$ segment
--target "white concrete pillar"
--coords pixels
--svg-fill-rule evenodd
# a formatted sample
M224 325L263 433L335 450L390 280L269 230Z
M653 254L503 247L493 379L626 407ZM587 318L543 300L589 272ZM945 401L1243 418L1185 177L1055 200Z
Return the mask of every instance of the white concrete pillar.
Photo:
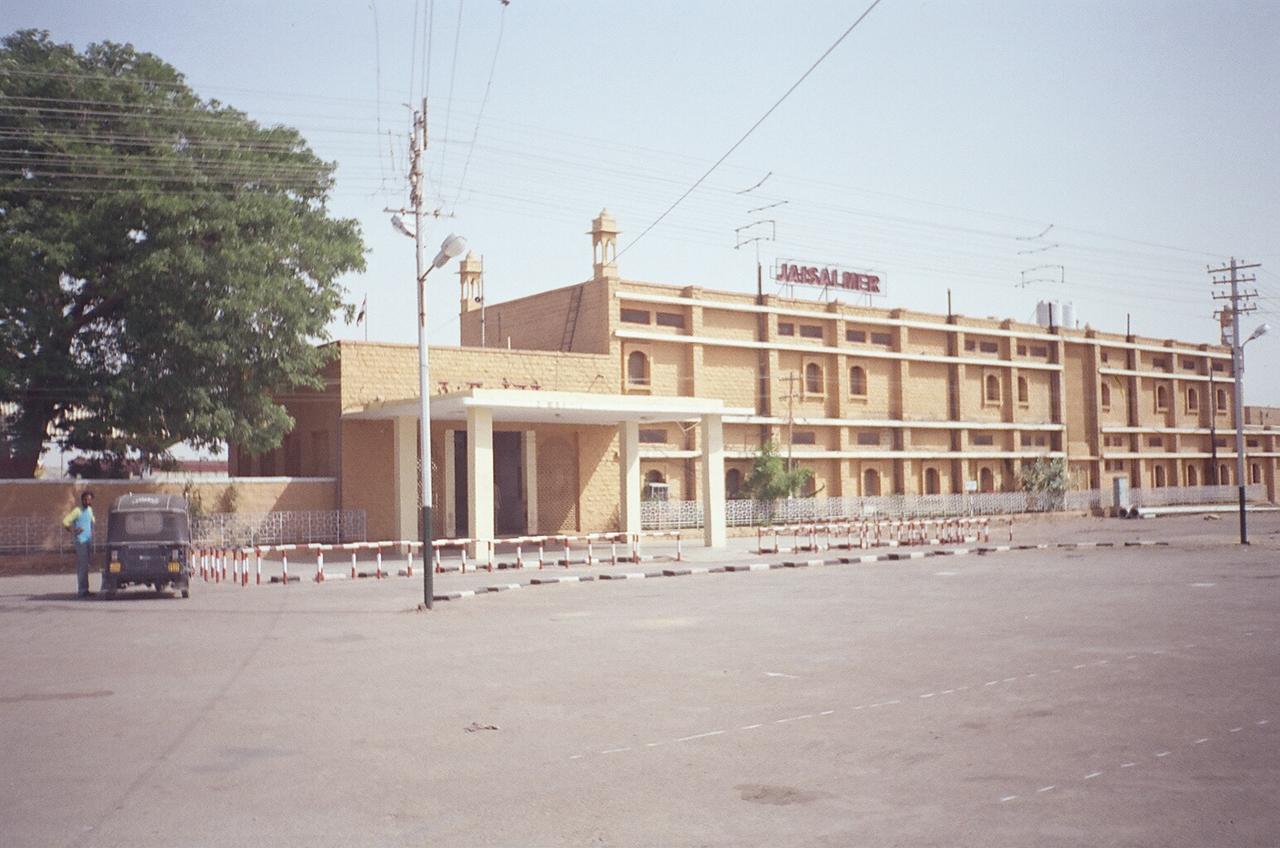
M417 417L398 417L393 420L393 472L395 496L394 531L396 540L415 540L419 538L418 525L418 436L419 422Z
M639 449L639 424L635 421L622 421L619 426L620 508L620 531L627 533L639 533L641 529L641 479Z
M494 532L492 413L490 409L479 407L467 407L467 426L469 539L492 540ZM485 545L473 545L472 556L478 558L488 554Z
M538 490L536 440L536 431L523 431L522 436L522 450L524 469L525 501L526 505L527 533L533 535L538 534Z
M726 509L724 487L724 454L722 417L718 415L703 415L701 422L701 433L702 453L701 457L702 479L701 483L704 520L704 544L709 547L722 547L727 543L726 524Z
M443 456L443 504L436 505L437 510L442 508L443 517L442 532L445 537L454 537L462 535L457 525L456 499L457 476L456 471L455 430L448 429L444 430Z

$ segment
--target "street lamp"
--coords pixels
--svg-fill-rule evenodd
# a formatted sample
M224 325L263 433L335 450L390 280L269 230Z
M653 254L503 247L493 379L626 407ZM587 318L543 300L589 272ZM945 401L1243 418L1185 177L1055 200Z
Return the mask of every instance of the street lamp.
M1235 388L1234 411L1236 430L1235 438L1237 482L1238 486L1240 543L1245 545L1249 544L1247 532L1246 507L1245 447L1243 411L1243 393L1244 347L1250 342L1266 334L1269 330L1269 325L1265 323L1258 327L1243 341L1233 345L1233 364ZM1234 338L1238 339L1238 316L1236 319Z
M427 609L433 608L434 559L432 549L432 483L430 449L430 411L428 348L426 336L426 312L425 281L431 270L442 267L465 251L467 243L465 238L451 233L441 244L440 249L430 264L426 264L422 239L421 216L419 212L417 228L409 228L399 216L393 216L391 223L396 230L416 240L417 295L419 319L418 342L421 436L420 483L422 496L421 522L422 560L424 579L424 604Z

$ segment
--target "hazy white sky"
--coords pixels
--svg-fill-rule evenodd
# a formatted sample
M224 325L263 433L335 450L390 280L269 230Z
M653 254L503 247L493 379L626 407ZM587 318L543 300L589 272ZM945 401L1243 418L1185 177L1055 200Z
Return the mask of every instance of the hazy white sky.
M335 213L360 219L370 251L368 273L345 280L351 303L368 296L371 339L414 341L413 242L392 232L382 207L404 205L409 103L430 97L430 199L444 217L430 222L432 244L456 230L484 257L490 303L590 277L589 220L606 206L622 226L620 270L628 278L754 291L754 245L736 251L734 229L766 217L776 222L776 241L760 244L766 270L780 256L874 271L885 277L887 294L877 305L944 310L949 287L958 313L1028 319L1040 297L1072 301L1080 323L1122 332L1129 313L1136 333L1201 342L1218 339L1206 267L1236 257L1263 263L1255 286L1266 298L1244 324L1280 323L1280 117L1274 101L1280 86L1280 4L1272 2L956 2L885 0L698 191L641 241L631 242L747 130L866 7L863 2L550 2L483 0L340 2L84 2L7 0L0 9L0 28L45 27L61 42L128 41L175 64L199 93L235 105L262 122L296 125L324 158L339 162ZM1280 405L1279 328L1249 347L1246 402ZM433 344L457 344L457 278L436 272L431 319ZM1064 279L1019 288L1024 269L1058 265L1028 275ZM361 337L364 330L338 324L334 336Z

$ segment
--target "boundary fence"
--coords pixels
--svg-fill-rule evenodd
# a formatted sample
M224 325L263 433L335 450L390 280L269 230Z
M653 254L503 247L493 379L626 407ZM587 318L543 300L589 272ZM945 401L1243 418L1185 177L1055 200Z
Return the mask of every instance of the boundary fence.
M193 546L223 548L264 545L366 542L366 510L317 510L312 511L278 511L262 513L211 513L192 518ZM73 545L61 527L61 516L37 515L0 516L0 553L69 552ZM106 543L107 528L104 509L95 525L94 544L99 545Z
M1063 511L1085 511L1108 510L1115 506L1111 489L1067 491L1064 495L1036 495L1020 492L931 495L896 495L832 498L797 498L772 502L738 499L726 500L726 524L731 527L865 519L870 518L903 519L939 518ZM1234 503L1239 495L1235 486L1197 486L1129 489L1130 506L1141 507ZM644 530L698 529L703 526L702 501L643 501L641 505L641 525ZM1263 484L1246 486L1246 498L1251 501L1266 500L1266 488Z

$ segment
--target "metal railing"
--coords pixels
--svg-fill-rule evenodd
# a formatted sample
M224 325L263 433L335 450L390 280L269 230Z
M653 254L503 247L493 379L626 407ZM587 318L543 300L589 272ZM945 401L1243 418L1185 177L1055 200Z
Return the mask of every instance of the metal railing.
M194 518L192 524L193 545L220 547L307 543L338 543L366 541L366 510L282 511L262 513L209 513ZM61 516L36 515L0 516L0 553L70 552L73 546L69 535L61 528ZM94 543L100 545L106 542L107 529L104 513L95 524Z
M1112 489L1071 491L1059 496L1009 492L933 495L894 495L835 498L797 498L770 502L736 499L726 501L726 525L733 526L873 518L937 518L982 515L1001 515L1039 512L1108 510L1114 505ZM1131 506L1192 505L1235 502L1238 496L1236 486L1200 486L1130 489ZM701 501L653 501L641 502L641 525L644 530L668 530L698 528L704 524ZM1246 498L1252 502L1267 499L1264 485L1246 486Z

